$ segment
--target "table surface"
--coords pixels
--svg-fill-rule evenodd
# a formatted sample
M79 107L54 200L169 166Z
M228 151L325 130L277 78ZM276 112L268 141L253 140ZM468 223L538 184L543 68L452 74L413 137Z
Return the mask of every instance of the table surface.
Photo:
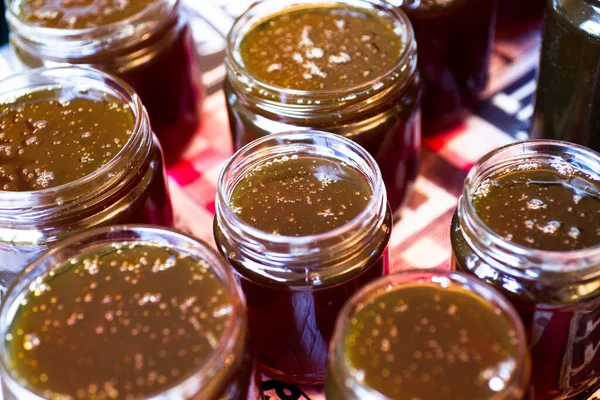
M484 100L479 107L462 125L452 130L423 139L421 172L409 204L402 210L401 219L394 227L391 241L392 255L391 270L395 272L411 268L447 268L450 251L449 230L451 218L462 190L464 178L471 167L479 158L495 148L513 141L526 139L533 110L533 99L540 38L537 31L516 39L496 41L492 60L490 84ZM224 97L220 88L226 72L222 64L224 53L225 37L235 17L244 10L251 0L185 0L191 20L194 37L201 55L201 64L207 93L202 126L180 162L169 169L170 189L176 213L177 227L188 232L214 246L212 223L218 174L225 161L232 155L232 149ZM323 399L321 388L297 387L266 379L263 383L265 400ZM0 79L20 69L9 49L5 45L0 51Z

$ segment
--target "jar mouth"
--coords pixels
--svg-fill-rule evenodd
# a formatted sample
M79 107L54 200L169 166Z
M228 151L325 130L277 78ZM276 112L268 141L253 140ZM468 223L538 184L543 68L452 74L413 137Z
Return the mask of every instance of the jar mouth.
M271 134L258 139L243 147L230 158L222 169L218 181L217 204L217 215L221 214L223 218L238 227L244 234L253 239L277 245L302 247L318 242L338 242L341 235L349 230L360 228L367 221L381 208L381 204L387 204L387 199L380 170L375 160L366 150L356 143L339 135L325 132L308 130L295 132L286 132ZM303 236L292 236L278 235L258 229L246 223L231 209L230 202L231 196L240 179L231 179L231 175L236 176L238 171L249 171L266 160L287 155L307 153L314 155L318 155L337 159L357 168L365 177L372 191L372 195L367 205L356 217L341 226L319 234ZM340 160L341 155L349 156L349 160ZM369 178L366 173L373 174Z
M68 195L64 196L69 189L88 187L109 171L119 171L119 159L135 150L139 144L140 138L147 124L148 116L138 96L130 86L120 79L95 69L86 67L66 66L67 67L41 68L31 70L10 76L0 81L0 104L6 99L17 97L29 93L50 88L60 88L64 87L94 89L100 92L114 96L128 106L134 115L135 121L131 136L119 151L113 157L110 161L91 173L68 183L49 188L31 191L8 191L0 190L0 209L22 208L26 204L30 204L34 199L50 199L54 200L60 195L65 203L69 200ZM80 79L82 82L73 82Z
M345 387L356 391L357 398L367 398L381 400L392 400L373 388L363 386L352 372L352 368L346 356L345 343L348 332L349 323L361 306L367 303L373 295L379 295L406 287L429 283L438 285L442 291L450 284L458 285L500 309L501 315L514 327L516 334L517 349L516 356L517 361L523 361L524 365L517 364L505 386L505 390L510 390L511 385L519 384L520 373L529 374L528 367L528 355L526 334L519 315L506 298L492 287L475 278L463 273L432 269L424 271L406 271L386 276L368 284L357 292L352 297L344 306L337 319L330 348L329 363L335 362L337 366L341 368L347 382L339 382ZM505 398L506 391L501 391L490 400L501 400ZM349 380L353 384L351 389L348 384ZM519 366L527 369L523 371L519 370Z
M223 332L216 347L210 356L196 369L153 398L172 398L185 398L191 394L207 393L215 395L220 388L213 383L204 381L204 376L212 377L227 373L231 367L228 363L229 355L242 344L239 338L245 334L245 303L243 295L230 268L218 254L205 243L176 230L172 229L140 224L141 225L120 225L90 230L65 240L31 264L16 277L3 297L0 307L0 340L3 341L7 331L20 305L20 300L27 291L31 282L44 276L67 262L71 258L83 253L106 246L112 243L145 243L168 246L206 261L224 284L232 301L231 323ZM5 345L0 345L0 369L2 373L3 385L22 388L21 384L11 375ZM29 398L42 399L27 388L23 387ZM241 361L236 356L236 362Z
M466 178L463 193L459 201L458 210L462 228L475 234L477 242L485 238L485 243L496 259L501 259L506 255L512 262L506 263L509 269L522 270L533 277L537 276L535 270L529 269L533 266L541 271L559 274L567 274L591 268L600 263L600 241L597 245L575 250L560 251L535 249L506 239L490 228L479 216L472 201L476 191L484 180L503 171L508 172L513 168L523 165L524 161L532 164L553 166L558 165L567 165L577 170L600 185L600 154L583 146L564 141L563 140L531 140L505 145L487 154L474 165ZM528 260L529 265L520 265L517 261L518 257ZM464 235L467 242L473 246L473 235ZM480 246L474 245L475 250Z
M282 2L278 0L262 0L255 3L243 14L236 20L227 38L226 59L227 67L250 86L255 86L257 90L272 94L279 93L285 93L285 100L287 107L296 104L302 106L308 104L302 100L338 102L342 101L354 101L358 98L371 95L382 91L386 85L383 83L395 80L400 71L404 72L413 57L416 66L414 38L413 28L408 17L403 11L384 0L294 0L290 2ZM288 88L272 84L260 79L248 71L245 67L238 50L246 34L261 23L270 18L293 11L313 7L321 7L332 8L341 5L347 5L372 12L377 11L392 20L400 33L403 45L401 53L395 63L384 73L367 81L349 87L334 89L302 90Z

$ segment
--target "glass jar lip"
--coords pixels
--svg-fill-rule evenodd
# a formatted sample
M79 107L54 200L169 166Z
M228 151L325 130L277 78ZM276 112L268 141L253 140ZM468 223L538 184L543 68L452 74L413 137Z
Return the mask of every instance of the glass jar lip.
M241 148L226 162L221 171L218 180L217 203L223 207L218 207L218 212L225 214L227 220L232 221L251 237L261 241L277 244L293 244L300 245L335 239L349 229L358 228L367 217L376 209L381 200L377 195L381 193L384 197L384 203L387 203L381 172L375 160L366 150L355 142L340 135L323 131L311 130L300 130L270 134L255 140ZM244 222L229 206L230 195L224 191L227 187L227 172L242 159L256 149L268 144L270 141L275 142L267 148L275 148L279 146L290 146L294 143L301 143L315 138L337 142L365 160L369 168L375 175L371 188L373 192L371 198L366 206L356 217L344 224L334 229L319 234L304 236L292 236L278 235L258 229ZM278 157L292 153L294 147L290 147L285 153L277 153ZM264 159L253 159L252 166L261 163ZM314 145L325 149L329 149L324 145Z
M60 259L60 252L67 249L72 249L82 252L99 244L106 245L112 242L133 242L163 244L172 246L206 261L224 284L232 300L231 323L222 334L217 347L202 364L161 393L153 395L147 399L180 398L184 397L174 397L190 390L197 394L202 392L206 387L211 386L211 390L218 389L198 380L212 371L217 366L221 368L215 372L222 372L227 362L228 355L239 342L239 337L245 334L245 327L239 323L245 319L245 300L231 269L219 255L209 245L202 241L175 229L143 224L117 225L89 230L68 238L34 261L13 280L3 297L0 307L0 341L3 341L11 320L18 307L18 299L27 289L33 280L50 272L70 258ZM0 367L2 377L23 388L34 399L43 399L17 382L11 373L5 356L4 345L0 345ZM52 262L53 268L43 268L43 262Z
M387 292L406 286L412 286L429 282L438 285L442 288L450 282L461 286L487 302L496 306L501 310L502 315L515 328L517 347L516 357L519 363L512 373L510 379L504 388L509 388L519 377L519 367L525 368L524 372L529 378L529 367L527 343L525 329L517 312L508 300L499 292L491 286L476 278L464 273L438 269L428 269L426 270L408 270L388 275L378 279L366 285L353 295L344 305L336 321L334 332L330 347L329 362L340 361L336 364L342 368L344 375L351 378L351 383L362 390L360 394L374 400L392 400L375 389L370 387L363 387L351 373L351 367L345 354L345 338L347 337L348 323L357 311L357 307L364 303L370 295ZM500 392L489 400L502 400L504 392Z
M65 28L56 28L40 26L26 22L23 20L17 10L19 6L24 0L5 0L6 6L6 14L11 17L13 24L16 20L21 25L30 29L36 29L41 33L53 37L61 37L78 36L88 34L102 30L109 32L114 31L114 29L121 25L128 25L135 24L142 21L147 13L150 13L160 8L161 4L161 0L155 0L145 8L130 16L124 19L107 24L96 26L98 27L73 29ZM179 0L171 0L174 6Z
M390 78L400 69L407 64L412 54L412 48L411 44L415 43L415 34L411 23L406 13L399 8L394 6L387 0L295 0L286 3L279 0L261 0L252 4L241 16L237 18L227 37L226 58L231 61L225 63L233 68L238 75L247 77L253 84L270 93L285 93L287 97L302 99L308 98L315 99L324 99L331 98L353 100L356 95L370 92L371 88L377 87ZM405 45L397 61L384 73L365 82L345 88L334 89L304 90L293 89L271 84L258 78L246 69L235 54L243 37L240 33L245 28L244 33L248 32L259 23L270 17L286 12L285 10L306 8L307 5L315 5L325 7L333 7L337 5L351 5L359 8L376 7L386 12L394 22L401 23L404 28L402 35L406 36ZM254 19L253 12L259 13L260 18Z
M11 96L16 92L21 95L51 87L61 87L66 83L75 88L78 83L68 83L76 77L81 77L90 79L107 87L111 84L115 88L114 92L120 90L121 100L130 107L135 119L132 134L125 144L111 160L93 172L85 176L64 184L49 188L29 191L8 191L0 190L0 203L6 201L15 202L26 201L33 196L39 197L54 196L69 188L76 186L88 185L107 172L111 171L118 167L119 159L124 154L131 151L136 144L135 136L139 136L145 119L147 119L146 112L136 92L124 80L90 67L76 66L59 66L50 68L44 67L34 69L12 75L0 81L0 105L3 104L3 98ZM3 87L22 80L26 80L32 78L44 78L57 79L53 82L26 86L20 86L13 88L8 91ZM115 94L108 90L104 93Z
M499 166L493 165L490 171L483 171L487 177L500 170L525 159L529 156L533 156L536 151L542 156L546 155L549 160L556 159L571 165L574 160L566 160L555 155L550 154L548 149L552 148L573 151L567 154L580 157L582 162L593 162L597 164L597 171L600 171L600 154L586 147L568 142L557 140L537 139L511 143L500 147L488 153L477 162L466 177L462 195L459 203L473 223L493 244L499 250L541 261L540 269L545 272L562 273L570 273L590 268L589 262L582 265L574 265L568 260L595 260L600 262L600 244L577 250L563 251L541 250L532 248L516 243L507 240L487 226L477 213L472 202L473 191L478 188L473 186L482 173L481 169L500 155L509 151L515 150L522 155L519 159ZM600 185L600 172L597 172L594 179ZM584 173L592 178L593 168L589 171L582 171ZM514 266L508 267L512 269L520 269ZM575 166L580 172L581 168Z

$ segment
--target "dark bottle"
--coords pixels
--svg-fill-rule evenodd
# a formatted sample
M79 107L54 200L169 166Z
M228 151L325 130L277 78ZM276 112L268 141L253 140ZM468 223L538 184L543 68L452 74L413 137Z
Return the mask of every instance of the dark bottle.
M407 13L414 28L418 49L419 67L423 81L422 122L424 133L430 133L449 128L461 123L478 102L482 93L486 88L494 35L497 0L409 0L402 5L402 9Z
M4 17L5 11L5 7L4 2L0 2L0 46L4 44L8 41L8 29L6 21Z
M529 382L530 366L524 329L517 313L507 300L495 290L474 278L446 271L411 271L388 276L370 284L362 289L349 300L339 316L331 345L326 384L326 396L328 400L422 399L505 400L523 400Z
M544 26L532 137L564 140L583 145L595 150L600 151L600 114L598 84L598 70L600 66L600 3L592 0L549 0Z
M124 398L149 399L166 398L175 399L238 400L257 399L254 354L249 347L246 310L242 294L229 268L217 254L205 244L175 231L140 225L129 225L92 230L66 240L27 268L11 285L0 308L1 363L0 372L5 400L82 398L95 399Z
M538 28L542 24L544 13L548 0L498 0L498 7L496 29L496 35L500 37L512 37L517 36L531 30Z
M536 400L586 398L600 386L600 358L598 352L600 340L600 223L600 155L583 147L556 141L532 141L509 145L489 154L477 163L469 175L452 224L451 236L456 268L474 275L494 286L510 299L522 318L527 332L532 363L531 393Z
M326 366L327 350L337 315L346 300L359 288L387 272L389 259L388 248L392 220L379 170L373 158L354 142L335 134L308 131L303 133L273 134L257 140L240 150L226 165L219 178L215 225L215 239L219 249L235 270L247 300L251 341L258 353L259 364L266 375L289 383L310 384L323 383Z
M74 67L63 67L51 69L41 68L10 77L0 82L0 225L0 288L4 289L12 278L29 263L59 241L77 232L98 226L120 223L148 223L171 227L173 218L161 148L152 132L146 112L137 95L125 83L97 70Z
M255 4L236 22L230 33L226 60L227 76L225 91L235 151L257 138L273 133L304 129L314 129L332 132L354 140L362 146L375 158L382 172L392 210L397 211L406 199L417 176L420 147L420 78L417 70L416 46L411 25L405 14L384 2L369 0L315 3L307 0L295 0L285 3L278 0L268 0Z
M133 0L126 3L116 0L108 0L102 3L92 2L71 3L49 0L8 0L7 14L11 35L11 44L22 62L28 67L51 66L67 63L94 67L122 78L136 90L148 110L153 128L162 144L167 165L177 160L199 127L203 96L196 52L187 18L181 7L179 0Z

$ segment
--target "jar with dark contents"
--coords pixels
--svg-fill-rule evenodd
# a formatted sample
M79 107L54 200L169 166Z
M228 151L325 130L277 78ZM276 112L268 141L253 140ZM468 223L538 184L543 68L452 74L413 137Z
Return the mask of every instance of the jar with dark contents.
M452 225L451 235L455 268L478 277L495 287L510 299L522 318L527 332L532 362L532 392L535 399L587 399L600 385L600 358L597 353L600 336L600 176L600 155L583 147L560 141L531 141L508 145L487 155L475 165L467 178Z
M535 110L533 120L532 138L564 140L586 146L600 152L600 138L597 133L600 128L600 113L599 98L596 89L598 83L598 68L600 68L600 3L593 0L570 1L566 0L548 0L548 4L543 31Z
M288 383L307 384L323 384L326 366L327 350L337 315L344 303L356 290L387 272L389 260L388 248L392 219L379 169L371 156L354 142L335 134L307 130L307 132L274 134L257 140L243 148L229 160L219 178L215 222L215 238L218 248L234 268L247 300L251 343L258 352L259 364L264 374Z
M414 271L387 276L363 288L348 301L338 318L331 346L326 384L326 396L328 400L390 400L416 399L519 400L526 398L530 369L524 328L514 308L500 293L474 278L462 274L445 271Z
M138 97L125 83L97 70L73 67L37 69L0 81L0 288L4 289L12 278L33 260L59 241L73 234L96 226L123 223L146 223L167 226L172 226L173 217L160 145L152 133L147 114Z
M396 212L406 199L417 175L420 147L420 79L417 69L416 45L411 25L404 13L385 2L377 0L296 0L290 1L266 0L256 4L237 20L230 33L226 61L227 75L225 91L235 151L255 139L273 133L304 129L316 129L335 133L356 141L374 157L380 167L392 209Z
M129 225L90 230L66 240L29 266L10 286L0 310L0 372L5 400L95 398L239 400L257 399L254 356L248 345L247 317L243 296L228 265L205 244L175 231L142 225Z
M542 23L546 6L548 0L529 0L525 1L519 0L498 0L498 6L496 30L496 35L500 37L513 37L525 33L530 30L540 27Z
M497 0L410 0L403 3L401 7L408 15L413 26L418 47L419 67L423 81L423 100L422 104L424 133L431 133L456 126L462 122L478 102L488 82L490 60L494 35Z
M22 63L29 67L51 66L73 64L94 67L117 76L129 83L139 95L148 111L152 125L163 147L166 161L169 165L178 159L199 127L201 116L201 107L203 96L196 52L187 18L181 7L180 0L114 0L73 2L53 0L7 0L7 17L11 33L11 44Z
M1 45L5 44L8 40L8 29L5 20L2 16L4 15L5 11L5 6L3 2L0 2L0 45Z

